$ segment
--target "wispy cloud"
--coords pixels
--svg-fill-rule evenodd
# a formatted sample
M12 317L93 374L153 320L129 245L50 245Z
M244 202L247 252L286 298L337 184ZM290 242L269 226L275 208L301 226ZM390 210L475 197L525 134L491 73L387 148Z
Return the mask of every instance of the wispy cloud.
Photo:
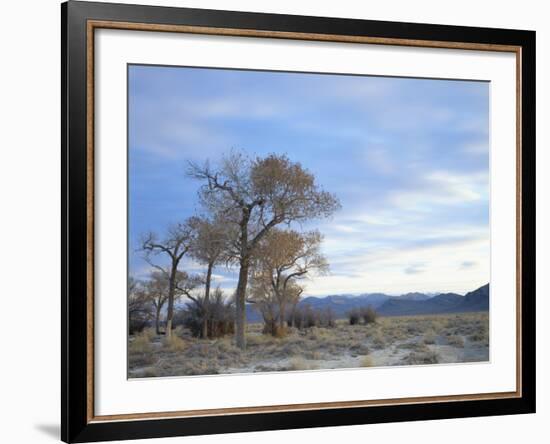
M216 160L234 146L251 154L284 153L310 170L325 189L338 195L343 209L329 219L304 224L304 228L318 227L325 236L323 250L331 266L331 275L308 280L306 293L321 295L346 292L387 291L466 291L489 280L489 178L488 87L486 83L351 76L292 74L208 69L135 67L130 72L129 144L130 154L130 242L134 243L140 233L150 229L160 231L171 222L190 216L197 208L196 190L199 184L185 176L186 160ZM216 271L215 283L230 292L236 281L236 271L220 266ZM147 272L139 255L130 252L131 271L140 275ZM183 266L190 272L204 272L203 265L186 260Z
M407 274L413 274L424 273L426 270L425 265L420 263L421 264L417 263L418 264L412 264L408 266L403 271Z

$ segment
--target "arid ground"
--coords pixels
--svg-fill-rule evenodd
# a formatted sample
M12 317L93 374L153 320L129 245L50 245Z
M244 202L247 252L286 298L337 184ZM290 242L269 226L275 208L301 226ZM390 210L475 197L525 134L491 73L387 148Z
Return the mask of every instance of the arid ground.
M285 371L344 368L439 364L444 363L479 362L489 360L489 316L487 312L458 314L398 317L381 317L375 323L364 325L350 325L346 320L338 320L334 328L313 327L306 330L291 330L286 336L279 338L261 333L262 324L249 324L247 334L247 348L244 352L234 346L232 335L216 339L196 339L179 326L170 340L156 334L151 328L129 338L129 378Z

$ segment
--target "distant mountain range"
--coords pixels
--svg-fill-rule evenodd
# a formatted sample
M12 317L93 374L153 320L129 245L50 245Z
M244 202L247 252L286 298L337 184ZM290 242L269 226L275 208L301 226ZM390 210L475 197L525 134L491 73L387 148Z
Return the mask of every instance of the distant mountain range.
M391 296L381 293L368 293L355 296L347 294L322 297L306 297L300 301L299 306L309 305L312 309L322 309L331 308L337 318L345 318L352 308L371 306L382 316L397 316L454 313L489 311L489 283L463 296L455 293L426 294L422 293L409 293L398 296ZM247 317L249 322L257 322L261 320L261 316L252 306L247 305Z

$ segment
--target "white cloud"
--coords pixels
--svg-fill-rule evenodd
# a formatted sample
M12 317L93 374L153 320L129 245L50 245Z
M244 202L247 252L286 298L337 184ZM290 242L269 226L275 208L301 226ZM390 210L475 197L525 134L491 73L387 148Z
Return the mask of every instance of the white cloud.
M467 204L475 201L488 200L489 184L488 172L478 172L467 174L452 173L447 171L436 171L427 174L420 182L420 186L415 189L396 191L390 194L390 199L393 204L400 208L405 209L418 210L431 209L437 205L448 205Z
M411 291L435 292L440 291L454 291L462 293L475 289L489 281L489 238L474 239L426 247L419 246L406 249L388 248L340 261L334 261L331 275L317 278L307 285L306 293L312 295L324 295L338 293L386 292L392 294ZM464 261L468 258L475 260L477 266L457 270ZM350 272L354 277L350 279Z

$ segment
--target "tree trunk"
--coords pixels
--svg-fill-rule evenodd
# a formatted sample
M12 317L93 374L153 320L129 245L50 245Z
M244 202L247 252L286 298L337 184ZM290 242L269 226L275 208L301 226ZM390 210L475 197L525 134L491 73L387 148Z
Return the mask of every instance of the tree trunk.
M235 326L236 346L243 350L246 348L246 339L245 335L246 323L246 306L245 302L246 292L249 270L249 264L250 260L248 256L246 256L241 259L237 289L236 294L236 317Z
M281 331L282 334L284 329L285 325L286 315L285 311L286 309L286 305L283 301L280 305L279 322L279 327Z
M293 303L292 305L291 314L290 312L289 326L296 327L296 313L297 303Z
M172 322L174 311L175 288L176 284L177 263L173 262L171 269L171 272L169 278L169 283L168 306L167 311L166 330L165 334L167 338L170 338L172 334Z
M160 329L160 318L161 306L159 305L157 305L156 310L156 316L155 320L156 334L159 335L161 334Z
M166 325L166 329L165 336L168 338L170 338L172 334L172 319L170 318L171 319L167 319Z
M213 263L208 263L208 267L207 271L205 287L204 310L203 316L202 335L203 339L208 337L208 326L209 304L209 297L211 284L211 280L213 268Z

